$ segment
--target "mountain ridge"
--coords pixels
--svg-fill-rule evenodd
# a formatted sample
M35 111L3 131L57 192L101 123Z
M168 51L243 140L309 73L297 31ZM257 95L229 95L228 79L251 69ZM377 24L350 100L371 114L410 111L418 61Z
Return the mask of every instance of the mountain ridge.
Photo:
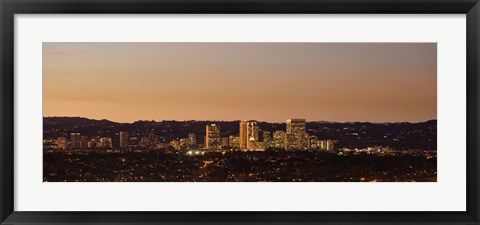
M148 123L174 122L234 122L238 122L242 120L163 120L159 121L151 120L138 120L130 123L126 122L119 122L113 121L106 119L91 119L86 117L76 116L44 116L43 118L44 122L53 124L57 124L60 122L66 122L70 123L70 122L74 121L79 123L79 125L87 123L98 122L104 123L125 124ZM429 119L429 120L417 122L402 121L394 122L378 122L358 121L354 121L342 122L319 120L321 121L307 121L307 123L333 124L372 124L376 125L381 124L411 124L436 123L438 119ZM285 124L285 122L271 122L263 121L255 120L260 123L279 124Z

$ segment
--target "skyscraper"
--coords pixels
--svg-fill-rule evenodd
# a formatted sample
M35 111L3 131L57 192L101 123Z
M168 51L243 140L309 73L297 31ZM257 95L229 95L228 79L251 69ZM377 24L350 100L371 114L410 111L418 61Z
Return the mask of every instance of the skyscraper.
M257 122L253 121L249 121L247 125L247 136L248 140L247 145L247 149L251 150L260 148L259 143L259 128Z
M247 127L248 121L240 121L239 139L239 148L242 149L247 149L247 141L248 143L247 134Z
M278 149L285 149L286 135L284 131L280 131L278 130L273 133L273 138L272 142L271 147Z
M256 121L241 121L240 124L240 130L239 134L240 144L240 149L246 150L245 149L251 150L260 148L259 143L259 129L258 125Z
M210 124L206 126L206 131L205 148L208 149L221 149L221 145L220 128L218 125L214 124Z
M290 119L286 121L286 147L285 145L286 150L303 150L308 148L308 135L306 131L306 120L304 119Z
M266 149L270 147L271 147L272 142L272 138L271 133L270 131L264 131L263 134L263 138L264 148Z
M119 144L120 148L127 148L128 146L128 133L125 131L121 131L119 134Z
M74 149L80 149L81 142L81 138L80 133L71 133L71 148Z

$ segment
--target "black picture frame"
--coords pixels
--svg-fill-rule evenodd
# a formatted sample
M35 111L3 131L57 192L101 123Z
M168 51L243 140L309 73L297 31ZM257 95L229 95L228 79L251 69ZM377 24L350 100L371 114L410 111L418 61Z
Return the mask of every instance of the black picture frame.
M95 0L0 0L1 22L1 56L0 64L1 72L0 105L1 109L0 140L0 218L1 224L208 224L382 224L479 224L479 197L478 193L479 171L479 95L479 75L480 7L479 0L242 0ZM24 212L14 211L14 56L14 14L69 14L71 13L97 14L95 13L116 14L176 13L235 13L248 14L271 13L297 13L304 14L329 13L428 14L466 14L467 22L467 125L467 212L461 212Z

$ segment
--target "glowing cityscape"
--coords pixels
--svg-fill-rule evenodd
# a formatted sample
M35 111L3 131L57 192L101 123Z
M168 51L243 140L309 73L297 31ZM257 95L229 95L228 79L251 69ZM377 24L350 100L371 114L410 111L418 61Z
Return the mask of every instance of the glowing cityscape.
M165 139L153 134L147 136L135 137L130 140L127 131L118 132L119 139L118 148L123 149L142 148L159 149L170 147L176 150L193 150L186 153L191 154L200 150L232 150L255 151L264 151L268 149L279 149L292 151L297 150L318 150L334 152L335 140L319 140L317 136L307 134L306 119L290 119L286 121L286 130L277 130L273 131L273 137L271 131L264 130L261 136L259 126L256 120L240 121L238 135L222 136L220 125L213 123L206 125L205 136L204 143L197 143L196 133L188 133L188 137L171 140L168 144L160 141ZM71 149L75 150L98 149L109 149L113 148L112 137L104 137L90 138L79 133L71 133L69 141L66 136L57 137L56 140L45 140L44 147L47 150L64 150Z
M403 181L436 181L436 121L428 121L421 123L386 123L382 124L362 123L346 123L308 122L304 119L289 119L282 123L268 123L251 120L245 121L140 121L130 124L74 117L45 117L44 122L44 182L58 181L83 182L117 181L121 182L148 181L274 181Z
M43 81L43 182L437 182L437 43L326 43L304 42L153 42L140 43L85 42L44 42L42 47Z

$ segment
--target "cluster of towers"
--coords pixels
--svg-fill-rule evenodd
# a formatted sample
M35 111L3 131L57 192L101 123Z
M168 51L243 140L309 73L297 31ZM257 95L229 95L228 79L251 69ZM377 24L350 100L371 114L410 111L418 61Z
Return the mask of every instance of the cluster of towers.
M286 122L286 130L284 131L278 130L273 132L267 131L263 131L263 141L260 141L259 134L260 129L257 121L250 120L248 121L240 121L239 132L239 136L231 136L227 138L230 147L245 150L263 150L269 148L292 150L321 149L328 150L333 150L333 141L329 140L320 140L315 136L311 136L306 132L306 119L288 119ZM225 145L223 139L220 134L220 127L215 124L208 124L206 128L205 149L220 149Z
M71 133L69 142L66 137L58 137L55 142L58 149L85 149L106 148L111 148L113 144L111 137L105 137L89 139L87 136L83 136L79 133ZM119 137L120 141L119 146L120 148L124 148L128 147L128 135L126 131L119 132Z
M298 150L317 149L333 151L334 144L332 140L320 140L315 136L310 136L307 132L305 119L288 119L286 122L286 130L281 130L269 131L260 129L259 122L252 120L240 121L238 135L231 135L227 137L222 137L219 124L207 124L206 129L205 142L204 149L213 150L228 149L251 150L279 149L292 150ZM159 139L156 135L152 134L140 138L136 137L129 139L128 131L121 131L118 133L118 147L125 149L134 146L156 148L162 148L166 146L171 146L178 150L183 149L194 149L202 145L197 146L196 137L194 133L189 133L188 138L176 139L171 141L169 145L166 143L159 143ZM58 137L55 143L58 149L85 149L112 148L112 137L98 137L90 139L86 136L83 136L78 133L71 133L70 140L64 137Z

